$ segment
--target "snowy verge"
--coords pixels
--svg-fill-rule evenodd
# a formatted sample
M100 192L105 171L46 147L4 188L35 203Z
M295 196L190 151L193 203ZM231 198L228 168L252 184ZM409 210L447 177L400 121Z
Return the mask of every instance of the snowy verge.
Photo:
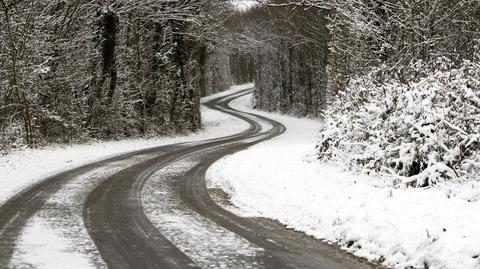
M462 183L444 183L428 188L391 188L386 184L381 184L383 178L345 172L341 167L328 166L318 161L315 146L318 140L317 134L321 126L319 122L306 119L299 119L256 111L284 124L287 128L286 134L225 158L214 164L207 172L207 184L211 187L221 188L231 196L231 202L247 215L265 217L277 220L291 228L301 231L316 238L334 242L356 255L372 260L379 261L388 266L398 268L418 268L443 269L450 268L467 269L480 268L480 230L477 226L480 222L480 184L476 182ZM250 111L248 97L237 99L232 106L245 111Z
M201 109L204 129L200 132L194 134L178 137L161 137L149 139L130 139L118 141L99 142L88 144L58 145L45 147L40 149L26 149L14 151L4 156L0 156L0 205L17 193L28 186L45 178L54 174L89 163L97 161L125 153L168 144L217 138L234 134L242 131L248 128L248 124L242 120L218 111L212 110L202 105ZM213 95L202 99L202 102L250 88L251 84L233 86L230 90Z

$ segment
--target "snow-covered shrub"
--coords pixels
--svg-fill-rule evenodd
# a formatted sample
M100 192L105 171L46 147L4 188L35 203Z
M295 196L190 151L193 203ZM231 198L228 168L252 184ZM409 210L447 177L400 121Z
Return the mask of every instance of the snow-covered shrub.
M24 131L24 128L20 122L12 122L7 126L0 126L0 155L13 148L14 148L25 145L25 142L22 135Z
M456 178L475 179L480 175L480 64L466 61L458 68L452 68L447 60L441 59L433 66L426 66L419 62L415 66L421 79L413 79L406 85L392 78L388 83L375 83L375 77L382 73L378 70L366 76L351 80L345 94L341 93L331 106L327 113L325 128L321 135L321 140L318 146L320 159L347 162L350 167L362 168L369 172L386 173L411 185L424 186L433 184L439 180Z

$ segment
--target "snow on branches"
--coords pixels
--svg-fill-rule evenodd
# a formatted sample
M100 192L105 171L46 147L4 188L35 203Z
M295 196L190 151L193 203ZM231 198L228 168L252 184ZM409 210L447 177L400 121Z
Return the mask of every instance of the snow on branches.
M346 162L352 168L360 168L366 171L393 175L396 180L412 186L429 186L443 179L476 179L480 173L480 64L468 61L463 62L459 68L453 68L448 60L440 59L434 64L428 66L418 61L412 68L425 74L421 78L405 84L393 79L383 83L375 83L375 77L381 74L381 68L364 76L351 80L345 93L341 92L327 112L325 128L321 135L321 140L318 146L320 159Z

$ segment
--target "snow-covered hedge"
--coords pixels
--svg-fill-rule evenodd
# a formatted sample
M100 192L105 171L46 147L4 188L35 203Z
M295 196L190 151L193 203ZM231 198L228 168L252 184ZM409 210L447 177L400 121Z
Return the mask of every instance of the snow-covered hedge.
M480 174L480 63L464 62L460 68L452 68L448 61L441 60L434 66L426 66L420 62L415 65L417 78L406 84L392 78L388 83L374 83L381 72L377 70L369 75L351 81L345 93L340 93L327 113L325 128L321 135L321 140L318 146L320 159L348 163L349 167L365 169L365 171L393 175L397 182L403 182L417 186L431 185L442 179L460 178L465 179L477 179Z

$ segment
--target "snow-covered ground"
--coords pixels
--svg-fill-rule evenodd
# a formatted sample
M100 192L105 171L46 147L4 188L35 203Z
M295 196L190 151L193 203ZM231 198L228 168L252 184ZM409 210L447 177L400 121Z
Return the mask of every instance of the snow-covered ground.
M26 149L14 151L4 156L0 156L0 205L24 188L49 176L78 166L124 153L167 144L199 140L210 139L234 134L248 128L248 124L241 120L217 111L201 106L204 129L202 132L186 136L178 137L162 137L150 139L134 139L118 141L101 142L88 144L66 145L51 146L39 149ZM202 99L202 102L244 89L250 88L252 84L247 84L233 87L228 91Z
M468 269L480 268L480 182L446 183L425 189L415 188L391 188L381 183L383 178L355 174L339 167L325 165L316 160L315 147L318 141L319 122L307 119L299 119L273 114L261 113L284 124L288 131L282 136L255 146L250 149L222 159L208 170L207 179L210 187L220 187L231 196L232 203L248 215L268 217L277 220L291 228L301 231L317 238L337 243L357 255L368 259L381 261L386 265L397 268L416 268L445 269L449 268ZM236 100L234 106L245 111L251 111L249 104L250 96Z

